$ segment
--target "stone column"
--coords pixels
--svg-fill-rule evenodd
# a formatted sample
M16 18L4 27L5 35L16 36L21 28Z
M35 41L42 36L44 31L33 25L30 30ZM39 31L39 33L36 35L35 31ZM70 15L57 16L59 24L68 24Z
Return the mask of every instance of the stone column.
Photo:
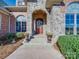
M47 32L50 32L50 16L51 15L47 14Z
M32 12L31 7L31 3L28 3L27 6L27 31L30 35L31 37L32 33Z
M53 37L56 38L60 36L60 35L64 35L65 33L65 26L64 13L62 13L60 7L58 6L54 6L52 7L51 16L51 20L50 18L51 22L50 20L51 25L49 26L51 26L51 30L53 34Z
M27 31L31 36L32 34L32 18L30 13L27 17Z

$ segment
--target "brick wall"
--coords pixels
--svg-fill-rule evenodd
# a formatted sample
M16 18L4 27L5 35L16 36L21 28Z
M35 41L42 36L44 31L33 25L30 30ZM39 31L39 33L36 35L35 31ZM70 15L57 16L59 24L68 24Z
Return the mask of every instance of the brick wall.
M0 34L4 34L9 32L9 16L2 13L0 13L0 14L2 18L1 23L1 27Z

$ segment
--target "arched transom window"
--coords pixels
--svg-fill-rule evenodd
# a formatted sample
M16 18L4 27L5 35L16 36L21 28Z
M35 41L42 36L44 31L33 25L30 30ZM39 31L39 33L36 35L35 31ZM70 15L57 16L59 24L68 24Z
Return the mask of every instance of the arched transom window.
M22 15L21 15L17 17L16 20L16 32L26 32L26 17Z
M65 20L66 26L65 25L66 28L66 32L65 30L66 34L79 34L79 2L73 2L75 3L70 3L67 8L66 11L65 18L66 22Z

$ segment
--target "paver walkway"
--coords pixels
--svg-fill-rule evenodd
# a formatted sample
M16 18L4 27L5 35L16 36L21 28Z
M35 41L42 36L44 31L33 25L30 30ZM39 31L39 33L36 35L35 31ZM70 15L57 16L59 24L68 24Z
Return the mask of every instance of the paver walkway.
M39 37L35 37L34 40L33 38L31 42L27 43L26 43L17 49L16 51L6 58L7 59L64 59L64 58L60 53L59 51L58 51L53 47L52 46L50 43L46 43L47 41L46 42L45 37L43 37L37 36Z

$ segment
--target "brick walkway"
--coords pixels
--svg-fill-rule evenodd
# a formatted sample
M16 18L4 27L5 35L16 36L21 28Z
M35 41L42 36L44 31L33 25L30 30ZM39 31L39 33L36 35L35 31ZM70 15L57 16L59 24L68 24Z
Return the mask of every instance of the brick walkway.
M46 41L43 40L44 38L41 38L42 39L38 38L38 40L36 40L37 38L35 38L31 41L32 42L26 43L20 47L13 53L5 59L64 59L64 57L60 54L60 52L56 50L54 47L52 47L52 45L48 43L46 43ZM41 40L39 41L39 39ZM37 43L39 41L39 43ZM42 40L42 43L41 43ZM45 42L45 43L44 42Z

